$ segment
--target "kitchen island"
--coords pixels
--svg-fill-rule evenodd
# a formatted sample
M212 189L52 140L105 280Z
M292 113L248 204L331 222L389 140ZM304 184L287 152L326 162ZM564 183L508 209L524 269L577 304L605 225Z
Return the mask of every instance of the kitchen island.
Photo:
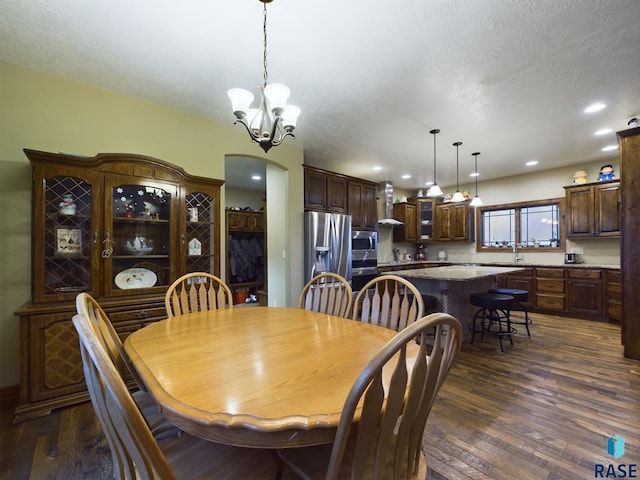
M469 338L469 331L468 326L477 308L470 304L469 297L470 293L486 292L491 288L496 288L496 276L522 270L524 267L509 267L466 265L449 265L443 266L393 271L388 273L409 279L421 293L432 295L439 299L441 311L451 314L459 320L463 327L465 338Z

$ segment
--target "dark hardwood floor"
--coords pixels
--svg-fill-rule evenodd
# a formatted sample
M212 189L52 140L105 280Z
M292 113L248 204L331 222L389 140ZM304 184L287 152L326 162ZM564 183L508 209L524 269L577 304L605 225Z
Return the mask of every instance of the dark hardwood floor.
M594 479L594 464L640 463L640 362L623 359L620 341L620 327L611 324L533 314L532 339L521 332L514 339L515 345L501 355L496 338L488 337L472 346L467 343L439 394L427 424L424 441L429 467L428 479L482 479L519 480ZM11 409L0 412L0 479L111 479L111 459L107 444L89 402L75 407L59 410L44 418L13 425ZM615 460L607 454L607 439L615 433L622 436L626 443L624 456Z

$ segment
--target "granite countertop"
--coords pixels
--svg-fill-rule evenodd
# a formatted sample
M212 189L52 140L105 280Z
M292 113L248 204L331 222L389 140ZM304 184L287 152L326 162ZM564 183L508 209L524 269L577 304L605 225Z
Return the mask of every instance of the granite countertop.
M485 263L447 261L429 260L420 260L416 261L383 262L378 262L378 267L396 267L422 265L429 267L433 265L442 266L456 266L454 265L469 267L481 266L512 267L526 268L537 267L589 268L598 268L619 270L621 266L610 264L588 264L584 263L574 264L548 264L520 262L516 263L510 262L489 262Z
M510 266L512 267L491 266L455 265L449 265L420 269L413 269L394 271L389 273L402 277L434 280L455 281L467 281L494 276L521 270L525 267Z

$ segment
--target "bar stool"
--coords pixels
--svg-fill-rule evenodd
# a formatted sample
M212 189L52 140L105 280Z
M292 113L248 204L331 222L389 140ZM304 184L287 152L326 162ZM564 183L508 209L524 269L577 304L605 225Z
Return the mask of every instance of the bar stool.
M520 311L524 313L524 320L519 320L520 317L512 318L510 323L524 325L526 329L528 336L531 337L529 326L533 321L529 319L527 306L525 306L523 302L527 302L529 293L527 290L506 288L496 288L488 290L489 293L495 293L499 294L510 295L514 297L514 301L511 310Z
M476 332L481 333L481 339L483 339L485 333L497 336L499 339L501 352L505 353L503 345L503 337L508 337L512 346L513 344L512 335L516 333L516 329L512 327L510 317L510 309L514 300L514 296L494 293L475 293L470 295L470 304L480 307L476 312L473 318L471 326L471 344L473 344ZM479 328L476 322L480 322Z

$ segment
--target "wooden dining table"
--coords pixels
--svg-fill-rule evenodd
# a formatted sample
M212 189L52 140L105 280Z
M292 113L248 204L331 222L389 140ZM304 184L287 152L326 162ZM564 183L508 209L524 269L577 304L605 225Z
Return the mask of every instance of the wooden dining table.
M232 445L265 448L283 448L328 443L333 440L344 401L356 378L384 344L397 333L393 330L352 320L295 308L277 307L241 307L191 313L150 324L131 334L125 341L125 350L150 393L154 396L167 419L184 431L209 440Z

